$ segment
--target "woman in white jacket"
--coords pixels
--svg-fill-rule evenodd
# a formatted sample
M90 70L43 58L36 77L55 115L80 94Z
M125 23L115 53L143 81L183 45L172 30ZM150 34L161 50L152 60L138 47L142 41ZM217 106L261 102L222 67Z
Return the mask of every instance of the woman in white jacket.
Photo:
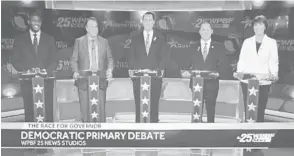
M268 91L269 93L271 83L277 81L278 79L279 58L278 57L278 48L276 40L269 37L265 34L265 32L268 26L266 17L262 15L255 17L253 21L253 28L255 35L246 39L243 43L240 54L239 59L237 66L237 73L235 77L242 79L245 73L249 73L255 75L258 80L260 80L258 108L257 122L264 122L264 116L267 103L268 99ZM249 83L245 80L241 80L241 84L242 86L244 99L245 109L248 109L246 104L247 98L247 92L248 90L247 83Z

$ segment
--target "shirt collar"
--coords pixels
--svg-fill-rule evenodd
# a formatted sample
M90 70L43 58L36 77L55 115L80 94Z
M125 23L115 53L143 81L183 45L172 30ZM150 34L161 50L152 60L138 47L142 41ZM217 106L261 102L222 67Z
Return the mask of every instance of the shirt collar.
M153 28L152 30L148 32L150 35L153 35ZM147 30L146 32L145 30L143 31L144 35L147 35Z
M31 30L29 30L31 36L35 36L33 35L36 33ZM41 32L40 29L37 33L36 31L37 36L40 36Z
M88 40L94 40L92 39L96 40L98 37L97 36L93 37L92 37L88 35L87 36Z
M203 44L207 43L207 45L210 45L211 41L211 37L208 41L203 41L205 40L201 39L201 44Z

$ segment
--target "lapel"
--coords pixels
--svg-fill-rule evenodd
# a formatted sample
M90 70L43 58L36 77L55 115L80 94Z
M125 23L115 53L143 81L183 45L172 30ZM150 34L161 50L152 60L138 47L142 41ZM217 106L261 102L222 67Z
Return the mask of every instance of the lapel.
M30 48L30 51L35 58L36 56L36 54L33 44L30 34L30 32L28 32L27 35L27 37L30 39L26 41L30 42L28 44Z
M143 47L144 55L147 56L149 56L153 55L154 51L156 51L155 48L156 50L155 42L156 44L156 40L159 38L155 35L158 34L154 31L156 30L153 30L153 34L150 45L149 50L149 51L148 55L147 54L146 48L145 44L144 31L141 32L139 36L139 46Z
M83 55L87 58L89 59L89 54L88 43L88 39L87 35L85 35L82 40L85 51L84 53L83 51L81 55Z
M215 47L215 43L212 39L208 50L208 54L205 61L203 57L202 50L203 48L201 44L201 40L200 40L196 43L197 51L197 52L201 58L200 60L204 63L206 63L211 56L214 51Z
M258 50L258 51L257 53L256 44L256 39L254 35L252 40L253 44L252 42L253 45L252 48L255 48L253 50L257 56L258 55L261 54L264 48L263 47L265 46L267 38L267 37L266 33L263 38L260 46Z
M44 44L46 44L45 39L43 32L40 33L40 38L38 48L37 46L38 50L37 55L38 57L42 56L42 55L45 51L41 48L45 46Z

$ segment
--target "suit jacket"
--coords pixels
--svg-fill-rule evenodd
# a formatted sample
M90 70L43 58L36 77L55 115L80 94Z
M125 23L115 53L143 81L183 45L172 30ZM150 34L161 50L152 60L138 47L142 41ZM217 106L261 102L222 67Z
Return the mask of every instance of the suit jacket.
M184 68L188 69L201 70L205 70L219 72L220 76L220 78L226 78L226 71L230 70L230 68L228 60L226 54L226 50L224 46L224 45L212 40L210 45L208 54L205 61L204 61L201 49L201 43L202 42L198 41L194 44L191 44L191 52L186 64L185 63Z
M168 48L167 44L166 39L162 33L161 35L161 32L157 30L154 30L151 44L149 51L149 54L147 55L146 51L144 38L143 31L142 31L135 35L131 37L131 42L129 52L128 60L129 64L129 68L134 69L151 69L153 70L158 69L163 70L165 69L165 65L166 59L168 55Z
M28 32L16 37L14 42L13 50L12 63L14 67L17 71L26 71L30 69L35 68L47 69L47 72L49 75L53 73L54 67L49 69L53 63L57 63L57 51L55 41L55 39L51 36L43 32L41 32L38 48L38 52L36 53L33 45L32 42L29 32Z
M237 66L237 72L252 73L260 73L269 74L269 72L277 76L278 76L279 63L278 52L278 48L276 40L273 39L265 35L258 51L258 53L256 49L256 43L255 36L246 39L243 43L240 54L239 59Z
M71 58L71 65L73 72L78 72L82 70L86 70L90 69L89 51L88 48L88 39L87 35L85 35L81 37L76 39L74 45L73 54ZM101 71L101 77L104 78L106 77L106 70L113 70L113 60L110 48L108 42L108 40L99 36L97 37L98 47L98 58L99 68ZM85 86L86 81L82 80L78 80L80 81L76 81L76 86L82 89L86 89L86 84ZM104 83L99 85L103 88L107 87L107 84Z

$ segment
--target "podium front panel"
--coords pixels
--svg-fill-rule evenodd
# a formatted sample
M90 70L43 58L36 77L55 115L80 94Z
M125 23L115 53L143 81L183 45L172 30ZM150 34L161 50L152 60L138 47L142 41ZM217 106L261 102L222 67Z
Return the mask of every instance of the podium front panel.
M88 79L88 98L89 114L87 115L91 116L89 118L89 122L100 122L102 118L100 108L101 110L101 104L99 84L99 77L97 76L89 76Z
M44 79L43 77L36 77L32 78L33 95L34 111L34 121L37 122L42 122L46 121L45 101L45 93L44 86L45 86Z
M203 97L204 79L201 77L193 77L192 80L192 99L193 105L191 122L194 123L202 122L203 100L204 102Z
M140 78L140 122L143 123L150 123L150 108L151 88L151 77L149 76L143 76L141 77Z

